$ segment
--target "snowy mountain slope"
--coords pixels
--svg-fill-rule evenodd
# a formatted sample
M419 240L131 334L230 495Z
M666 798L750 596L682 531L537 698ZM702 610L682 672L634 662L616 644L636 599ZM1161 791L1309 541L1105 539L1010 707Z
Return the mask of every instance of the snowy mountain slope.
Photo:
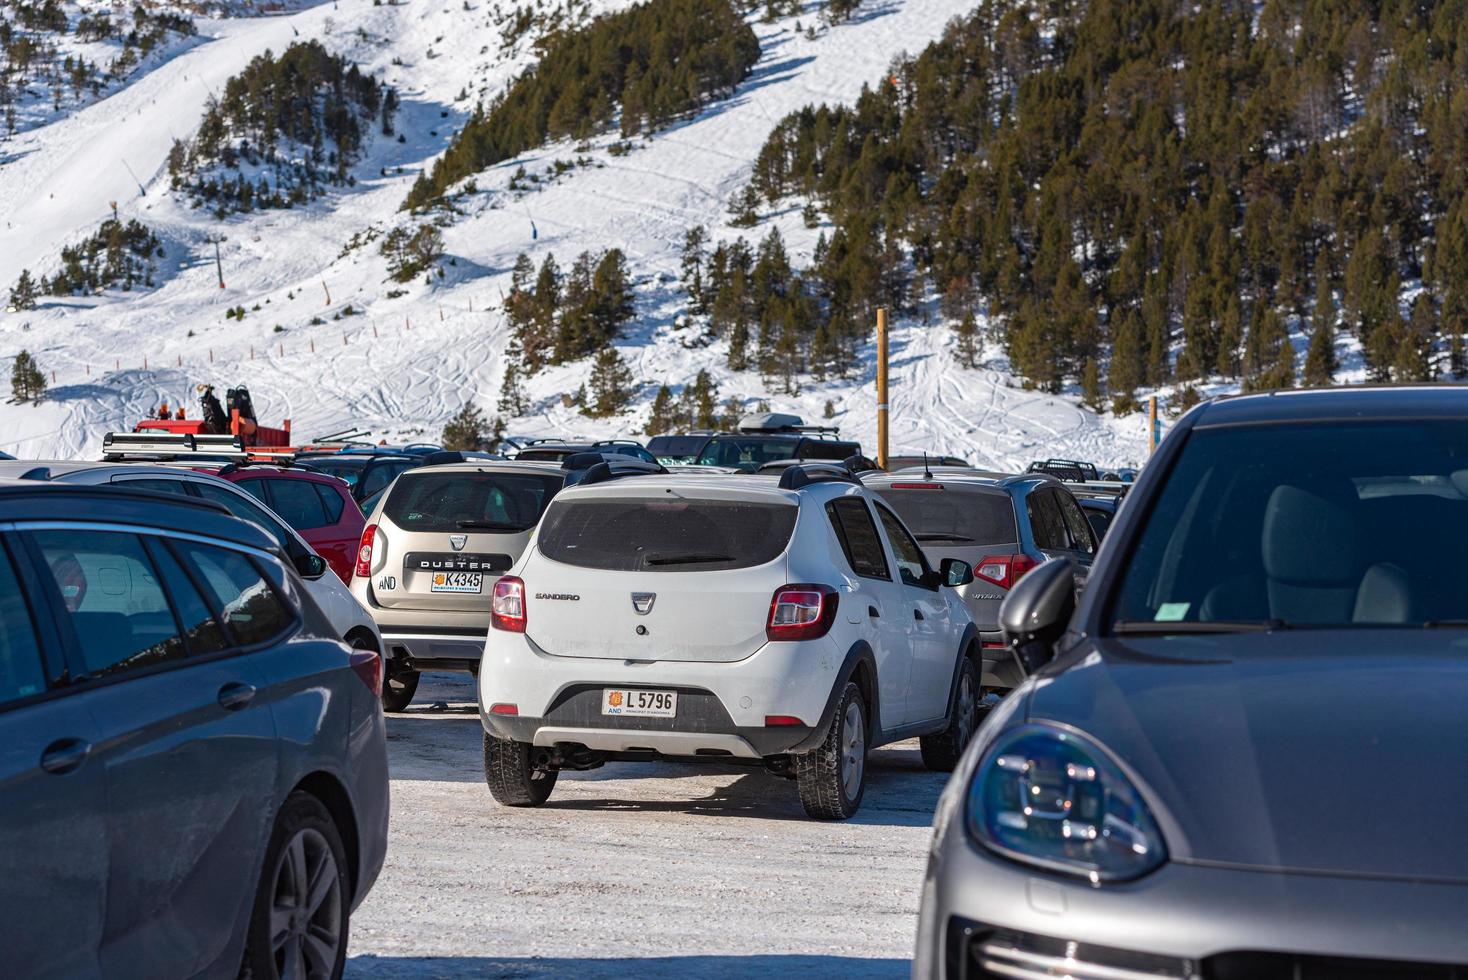
M249 385L264 422L288 417L304 437L360 425L383 437L436 436L444 421L469 400L494 415L508 337L500 307L516 254L555 254L563 269L583 249L623 248L638 279L637 315L617 344L644 389L627 416L594 422L561 401L587 379L589 363L551 367L528 383L532 412L508 423L512 433L625 436L641 429L656 384L682 385L706 367L727 396L819 419L829 399L844 433L872 445L875 437L871 350L860 376L848 381L802 382L798 395L772 393L756 374L727 372L724 345L688 346L698 331L679 327L685 301L675 280L683 233L704 223L716 241L739 233L724 226L727 205L773 122L808 102L851 100L901 52L918 50L969 7L965 0L868 0L851 22L807 38L792 19L756 26L762 59L734 96L613 156L611 134L582 147L555 144L477 175L477 191L456 202L464 213L445 230L445 277L398 286L388 281L376 236L417 222L397 209L417 173L438 154L472 107L470 96L496 91L527 64L528 53L501 61L501 35L484 0L415 0L376 7L370 0L341 0L280 17L198 22L203 41L104 102L27 135L28 147L0 169L0 283L7 287L23 267L43 273L64 244L91 230L117 199L122 217L143 220L186 258L153 292L44 302L38 310L0 315L0 358L27 347L58 380L40 407L0 405L0 447L27 457L97 452L104 431L128 426L157 401L189 397L195 381ZM280 50L297 36L317 38L399 89L402 143L378 137L357 170L358 184L305 207L214 220L168 192L164 161L172 138L196 124L209 93L263 49ZM1001 360L978 372L957 368L946 329L898 323L892 335L893 451L928 449L1003 467L1046 455L1077 455L1112 463L1139 462L1146 453L1143 420L1099 418L1065 398L1010 387ZM807 262L815 237L793 209L775 217L796 265ZM592 159L526 193L507 190L516 169L544 175L556 160ZM226 289L218 288L211 237L219 235ZM614 0L592 5L592 13L627 5ZM141 197L122 160L148 187ZM243 321L225 320L225 310L242 306ZM817 23L813 6L802 13L801 26Z

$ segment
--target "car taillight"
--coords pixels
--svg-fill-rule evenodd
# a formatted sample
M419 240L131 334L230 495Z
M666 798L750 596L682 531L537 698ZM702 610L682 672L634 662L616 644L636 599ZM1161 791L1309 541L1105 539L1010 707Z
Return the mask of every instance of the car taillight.
M499 579L494 585L492 598L491 621L494 628L514 632L524 632L526 628L526 613L524 584L521 579L511 576L506 576Z
M379 653L373 650L353 649L349 656L349 665L373 693L374 697L381 698L383 681L383 661Z
M1026 572L1036 567L1037 562L1025 554L985 556L974 570L975 575L1006 589L1012 588Z
M940 483L930 482L896 482L891 485L891 489L926 490L944 490L944 485Z
M363 530L358 548L354 573L357 577L368 578L372 573L373 546L377 529L377 525L368 525Z
M806 640L823 636L830 630L836 615L839 596L835 589L827 585L811 584L793 584L783 586L775 591L771 601L766 630L768 640Z

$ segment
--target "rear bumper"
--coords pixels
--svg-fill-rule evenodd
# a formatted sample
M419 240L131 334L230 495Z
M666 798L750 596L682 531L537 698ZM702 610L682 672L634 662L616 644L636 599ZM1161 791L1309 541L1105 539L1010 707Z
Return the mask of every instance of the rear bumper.
M447 627L436 630L427 630L417 627L383 624L380 629L388 656L396 660L407 659L416 669L465 669L478 664L483 654L486 638L486 630L464 629Z
M983 666L981 680L981 686L1007 691L1016 687L1023 681L1024 676L1013 654L1008 648L1003 632L997 628L991 629L980 625L980 637Z
M491 630L479 679L481 717L486 731L495 736L539 745L580 744L597 751L756 759L811 748L845 659L829 637L803 642L768 644L746 659L731 663L672 661L634 662L622 660L551 656L523 635ZM610 687L678 691L676 718L609 716L601 714L603 688ZM778 715L799 720L799 725L766 726L765 718ZM488 707L513 704L519 715L489 714Z

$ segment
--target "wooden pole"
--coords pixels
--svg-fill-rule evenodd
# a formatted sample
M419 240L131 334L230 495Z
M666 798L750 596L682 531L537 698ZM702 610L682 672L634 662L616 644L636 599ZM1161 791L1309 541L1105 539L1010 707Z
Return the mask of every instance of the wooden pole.
M1148 398L1148 435L1149 455L1156 450L1158 443L1158 397L1154 395Z
M879 467L886 470L888 462L888 342L887 309L878 307L877 314L877 462Z

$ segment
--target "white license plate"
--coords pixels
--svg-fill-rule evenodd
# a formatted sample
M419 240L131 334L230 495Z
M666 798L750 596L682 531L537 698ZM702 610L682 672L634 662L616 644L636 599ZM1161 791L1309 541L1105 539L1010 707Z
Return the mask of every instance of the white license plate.
M433 572L430 583L430 591L436 593L480 594L482 590L482 573L476 572Z
M657 717L676 717L677 693L672 691L660 691L628 689L603 689L602 715Z

